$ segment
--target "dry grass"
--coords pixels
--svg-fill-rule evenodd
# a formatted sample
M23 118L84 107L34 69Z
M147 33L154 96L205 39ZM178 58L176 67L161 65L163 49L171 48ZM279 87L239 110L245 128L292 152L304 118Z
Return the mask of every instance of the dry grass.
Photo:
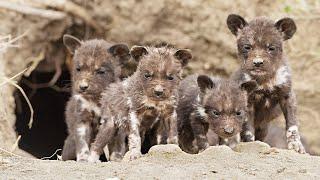
M19 77L25 73L29 68L25 68L25 69L15 75L10 78L8 78L4 76L0 77L2 80L1 84L0 82L0 87L5 86L3 85L9 84L17 88L21 93L25 99L29 107L30 111L30 117L28 125L30 129L32 127L34 111L30 101L27 96L23 89L19 86L17 81L14 80ZM19 47L19 45L13 44L17 41L23 37L29 32L27 30L26 32L19 36L15 38L12 38L11 35L3 36L5 37L0 37L0 53L6 53L4 52L8 49L7 48L15 47Z

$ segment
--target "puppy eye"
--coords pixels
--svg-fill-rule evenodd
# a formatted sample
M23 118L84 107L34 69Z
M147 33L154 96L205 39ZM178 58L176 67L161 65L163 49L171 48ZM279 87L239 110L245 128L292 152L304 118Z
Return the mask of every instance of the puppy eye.
M222 114L221 113L215 110L212 110L212 114L216 117L218 117Z
M246 44L243 46L244 50L248 51L252 49L252 46L248 44Z
M174 78L173 75L169 75L168 74L167 79L171 81L175 79Z
M151 79L152 75L149 73L145 73L144 75L145 79Z
M236 114L236 116L242 116L243 112L242 114L242 111L237 111Z
M106 72L106 70L104 69L98 69L96 72L96 73L102 75L100 74L105 74Z
M76 67L76 70L77 72L81 71L80 67Z
M268 49L268 51L272 51L276 50L276 47L272 46L269 46Z

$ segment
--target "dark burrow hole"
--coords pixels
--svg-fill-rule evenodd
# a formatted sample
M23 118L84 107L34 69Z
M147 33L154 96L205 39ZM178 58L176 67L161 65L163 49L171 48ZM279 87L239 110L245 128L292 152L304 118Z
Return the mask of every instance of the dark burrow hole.
M32 89L24 82L41 83L45 83L50 81L54 73L41 72L33 71L29 77L23 77L19 84L23 89L29 98L34 110L34 120L31 130L28 126L30 115L30 110L25 100L20 92L16 90L15 95L16 108L15 110L16 116L16 130L17 134L22 136L19 142L19 147L22 149L38 158L41 158L51 156L58 149L62 149L64 141L67 135L67 130L64 118L65 105L69 98L70 94L66 89L71 89L69 88L65 88L70 86L70 73L66 70L64 70L55 85L54 88L50 87L38 89ZM53 156L49 159L57 159L57 156ZM57 153L61 155L61 151Z

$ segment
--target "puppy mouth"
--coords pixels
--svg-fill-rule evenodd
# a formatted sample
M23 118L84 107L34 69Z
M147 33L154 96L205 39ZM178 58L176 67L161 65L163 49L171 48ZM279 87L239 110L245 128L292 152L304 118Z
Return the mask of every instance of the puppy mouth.
M162 101L166 100L166 97L165 97L151 96L150 99L154 101Z
M266 75L267 73L265 70L256 68L257 69L253 69L249 70L251 75L261 76L262 75Z
M235 133L230 133L232 134L227 133L229 134L225 133L219 133L218 135L222 138L229 138L235 135Z

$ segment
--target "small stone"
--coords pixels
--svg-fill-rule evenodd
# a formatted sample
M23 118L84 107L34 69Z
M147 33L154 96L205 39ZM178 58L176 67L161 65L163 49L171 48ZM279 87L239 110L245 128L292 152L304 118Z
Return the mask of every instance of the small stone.
M305 169L301 169L297 172L302 173L307 173L307 170Z
M284 167L279 169L278 168L277 173L281 173L285 171L283 170L287 169Z
M270 148L271 147L267 144L259 141L254 141L256 142L242 142L237 145L234 149L234 151L244 153L260 153L267 152Z
M183 153L183 152L178 145L172 144L167 144L165 145L156 145L151 147L148 153L148 155L163 154L178 154Z

